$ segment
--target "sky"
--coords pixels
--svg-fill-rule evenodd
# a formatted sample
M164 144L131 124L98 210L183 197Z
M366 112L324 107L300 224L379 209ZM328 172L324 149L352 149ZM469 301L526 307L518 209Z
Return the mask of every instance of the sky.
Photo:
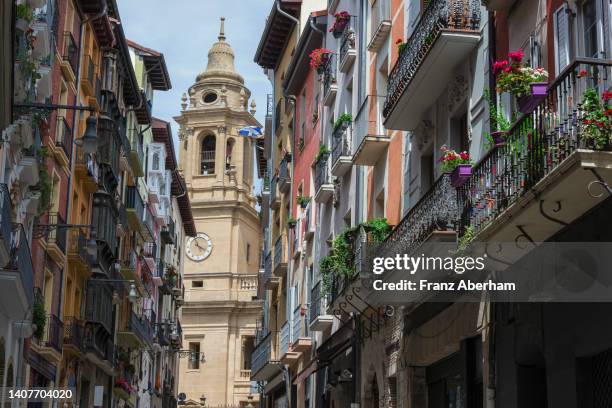
M266 106L266 96L271 90L271 86L262 69L253 60L266 19L272 6L272 0L117 0L123 27L127 38L147 47L163 53L169 71L172 87L170 91L155 91L152 111L154 116L172 123L175 146L178 146L177 135L178 127L172 118L179 114L182 94L193 84L198 73L205 70L208 50L218 37L221 16L226 17L225 26L226 41L232 46L235 53L235 63L237 71L244 77L246 86L250 89L257 106L256 118L263 124Z

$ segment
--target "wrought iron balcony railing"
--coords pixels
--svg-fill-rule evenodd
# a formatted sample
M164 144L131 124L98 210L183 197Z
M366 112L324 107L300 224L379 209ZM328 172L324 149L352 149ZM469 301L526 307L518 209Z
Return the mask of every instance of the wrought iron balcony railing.
M331 175L329 165L329 154L324 154L326 155L321 156L317 162L315 166L315 191L320 189L324 184L331 184Z
M134 212L139 219L143 219L144 215L144 203L136 186L127 186L126 188L124 201L126 210Z
M252 354L251 365L251 370L254 374L260 371L265 365L278 361L278 331L270 331L263 336L257 344Z
M23 227L21 224L14 224L13 228L10 253L11 259L7 268L12 270L16 270L20 274L25 293L28 298L28 303L31 304L34 297L34 274L32 258L27 236Z
M378 253L387 254L410 253L416 250L427 238L433 231L453 231L457 228L458 220L457 191L450 183L450 173L444 173L427 192L408 212L383 243L378 248Z
M12 222L12 205L9 191L6 184L2 183L0 187L0 235L1 241L0 245L2 245L4 254L8 255L11 249L12 229L13 231Z
M88 265L90 260L87 250L87 246L88 234L83 230L79 228L72 228L69 233L70 237L69 242L69 248L68 253L72 256L76 256L80 262L84 265Z
M355 47L356 33L355 29L356 23L356 16L351 16L348 22L345 26L340 38L340 47L339 56L341 63L344 62L347 57L349 57L349 52L355 51Z
M279 175L278 180L281 191L286 192L288 191L291 181L291 177L289 167L290 159L290 155L286 154L284 158L281 161L279 165Z
M55 244L63 254L66 254L67 232L66 223L63 217L60 213L50 213L48 217L48 223L52 225L57 225L57 227L47 231L46 241L48 245Z
M63 60L67 62L70 66L74 74L78 73L77 72L78 66L78 60L79 50L76 42L71 32L67 31L64 34L64 44L62 55Z
M330 54L327 64L325 66L323 74L323 94L325 99L331 90L332 92L332 87L336 85L337 79L337 54Z
M601 150L612 151L612 146L609 142L598 144L588 133L585 120L584 92L590 89L597 91L597 98L601 98L604 91L612 88L612 60L579 58L567 67L548 88L546 99L542 101L532 114L523 115L512 127L507 134L505 144L496 145L473 167L472 176L459 190L462 229L470 225L476 233L484 228L550 173L558 169L562 162L578 149Z
M405 48L400 54L396 63L389 77L387 98L385 102L383 113L386 118L391 112L403 93L409 85L416 72L427 57L429 51L435 43L442 31L478 31L480 27L480 18L481 0L431 0L422 15L420 20L409 39Z
M113 291L107 282L91 278L87 281L86 302L84 317L88 322L97 323L102 325L107 333L112 333L113 315L113 311L114 307L113 302Z
M68 159L68 161L70 160L72 151L72 130L65 116L57 116L57 124L55 141L55 145L61 148Z
M265 257L264 260L264 282L266 282L270 279L272 278L272 258L271 253L268 252Z
M60 319L55 315L51 314L47 316L47 319L44 332L43 337L40 341L43 346L52 348L57 351L61 353L62 349L64 330L64 325Z
M292 326L292 334L291 341L296 342L299 338L304 337L308 337L308 327L306 321L307 316L303 315L303 310L301 305L298 305L293 311L292 322L291 320Z
M276 270L281 264L286 263L286 254L285 245L283 240L283 236L279 236L276 241L274 245L274 270Z
M348 123L344 123L339 126L333 131L332 140L332 167L336 164L339 158L343 156L351 156L351 125Z
M286 321L281 327L280 336L280 350L279 357L284 355L289 351L289 347L291 343L291 326L290 321Z
M281 121L281 117L282 109L281 109L283 98L282 100L282 96L277 102L274 113L274 132L278 132L279 127L280 129Z
M321 315L322 308L324 299L324 296L322 296L322 285L321 280L315 284L311 290L309 310L309 322L312 323L317 317Z
M73 347L77 350L82 352L84 349L84 340L85 322L77 318L73 317L67 317L64 323L64 327L63 342L64 346L69 346Z

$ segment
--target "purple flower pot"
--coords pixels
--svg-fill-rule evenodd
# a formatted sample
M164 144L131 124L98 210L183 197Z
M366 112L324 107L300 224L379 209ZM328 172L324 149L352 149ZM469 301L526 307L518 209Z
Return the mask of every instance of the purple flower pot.
M451 183L452 187L456 188L460 187L471 177L472 173L472 164L459 164L454 170L451 174Z
M505 145L506 141L507 133L506 131L496 131L491 133L491 138L492 136L494 146L501 146Z
M546 98L547 94L548 83L544 82L536 82L530 84L531 88L531 94L523 96L518 99L518 103L519 111L524 114L528 114L534 111L539 104Z

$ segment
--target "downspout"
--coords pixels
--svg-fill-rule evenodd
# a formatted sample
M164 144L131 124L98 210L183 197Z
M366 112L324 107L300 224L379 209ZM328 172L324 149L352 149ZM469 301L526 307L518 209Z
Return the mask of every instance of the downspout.
M296 42L299 41L300 31L300 20L294 17L283 10L282 9L280 5L280 0L276 0L276 8L279 13L287 18L291 20L295 23L297 27L296 34Z
M290 139L291 171L291 180L289 192L290 208L290 215L292 218L293 210L293 191L295 171L295 146L296 112L296 97L293 95L289 95L283 92L283 96L288 100L289 100L293 107L292 130L293 134ZM286 395L288 408L296 408L291 406L291 380L288 365L284 365L283 370L287 390ZM288 270L287 289L287 293L291 293L289 289L292 283L291 276L291 272L293 271L294 259L289 253L288 255L290 260ZM293 311L291 307L291 300L289 300L289 318L291 322L293 318ZM287 236L287 248L290 249L291 239L288 233ZM290 324L290 331L292 334L293 330ZM300 295L299 294L295 294L296 298Z

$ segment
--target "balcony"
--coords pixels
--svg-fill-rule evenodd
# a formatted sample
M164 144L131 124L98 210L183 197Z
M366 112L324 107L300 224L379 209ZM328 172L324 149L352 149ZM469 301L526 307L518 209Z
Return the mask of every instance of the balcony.
M132 310L130 310L128 315L123 314L117 334L118 338L118 341L130 347L138 348L143 347L151 347L153 336L151 326L147 319L144 317L140 317Z
M291 321L285 321L285 323L281 326L280 337L279 353L280 361L285 364L291 364L297 361L299 354L295 352L291 349Z
M335 99L337 92L338 87L337 84L337 54L331 54L329 59L324 69L323 76L323 102L325 106L331 106Z
M84 329L84 333L83 348L87 359L103 370L108 375L113 375L116 367L116 352L112 337L104 328L97 323L87 322Z
M2 183L0 186L0 257L0 266L4 266L9 262L12 243L13 230L12 225L12 205L9 191L7 185Z
M282 367L279 358L279 332L268 332L257 344L252 354L252 360L251 369L252 375L251 379L255 381L265 381L271 379L282 371Z
M175 235L176 237L175 230L175 224L174 220L170 217L168 217L167 220L166 226L162 229L161 234L161 240L163 244L167 244L170 245L174 244L176 240Z
M143 212L143 217L141 225L141 230L140 228L142 238L146 242L150 242L154 240L155 228L155 220L150 207L147 203Z
M278 133L282 126L282 120L281 116L282 112L282 104L283 98L281 97L277 102L274 113L274 131L277 136L279 134Z
M330 328L333 322L333 316L327 314L326 307L325 296L322 292L322 282L318 281L311 290L311 294L309 310L309 329L312 331L324 331Z
M78 64L79 50L76 42L71 32L66 31L63 38L62 61L60 66L63 74L66 79L70 82L74 82L76 79L76 74L78 70Z
M267 252L269 253L265 256L264 263L264 273L263 277L264 287L267 289L273 289L278 286L280 281L280 277L273 275L272 270L272 258L271 253Z
M113 332L113 312L114 308L113 301L113 290L107 282L91 278L87 280L87 286L86 301L84 317L88 322L98 324L109 334Z
M63 342L64 352L68 351L79 355L84 352L84 345L85 322L75 317L67 317L65 320L64 327Z
M277 239L274 245L274 253L273 274L280 277L286 272L287 268L287 257L288 259L287 250L287 245L281 234Z
M83 273L88 273L90 270L90 258L87 250L88 232L79 228L72 228L69 232L68 260L75 266L77 270Z
M357 165L373 166L385 155L390 139L383 125L383 119L381 115L381 108L384 102L384 96L372 95L368 95L361 107L354 122L353 139L353 163Z
M0 231L3 235L3 240L0 244L0 248L4 248L5 243L4 234L9 234L6 243L10 243L9 255L7 255L8 262L0 271L0 305L7 315L11 316L15 319L22 319L32 304L34 296L34 273L28 240L22 225L18 224L13 225L5 212L4 207L1 211L2 217L0 221ZM4 223L8 223L9 230L6 231L7 224ZM8 192L4 191L8 196Z
M75 170L76 178L81 181L83 189L87 193L94 193L98 188L98 167L92 154L86 153L81 146L75 146L76 153L75 162Z
M119 163L120 159L120 150L121 142L119 133L121 124L120 120L114 121L102 115L98 120L98 136L100 140L96 158L100 166L100 175L102 182L106 187L107 191L115 190L118 184L120 173Z
M351 133L352 129L349 123L345 122L334 129L332 137L332 163L331 174L337 177L341 177L351 168L352 164Z
M84 96L95 96L95 76L96 66L93 59L92 55L84 55L83 65L84 63L81 81L81 86L84 91L85 95Z
M392 24L391 7L391 0L377 0L374 4L371 10L371 23L370 30L371 36L367 48L369 51L376 52L382 47L390 33Z
M140 281L139 261L139 257L133 248L130 248L128 255L126 260L124 260L120 268L120 274L127 280Z
M385 125L387 129L406 130L414 130L421 121L422 115L438 98L447 87L454 75L455 67L463 61L466 61L480 40L480 0L431 0L406 45L405 49L401 52L388 80L388 92L384 107Z
M272 210L276 210L281 207L280 206L280 197L278 189L278 177L274 176L271 181L270 184L270 206Z
M304 240L311 240L314 236L316 228L314 221L313 212L313 208L314 204L311 200L305 209L304 220Z
M288 193L291 185L291 177L290 170L291 154L287 153L281 161L279 167L279 174L278 181L279 191L283 193Z
M292 335L291 339L292 343L291 349L298 353L308 352L312 346L312 340L308 331L309 329L307 318L307 313L308 309L299 305L294 310L291 322L292 328Z
M603 92L612 86L612 60L586 59L576 59L549 85L546 99L542 101L532 114L524 115L509 130L505 144L496 146L473 167L472 176L458 192L461 212L461 231L469 226L474 231L474 241L513 242L517 239L524 238L533 242L543 242L593 208L609 196L608 186L612 184L612 149L609 143L598 145L588 129L585 119L584 95L586 90L593 90L595 98L601 99ZM589 74L579 76L579 71Z
M332 181L329 166L330 159L329 154L323 154L315 164L315 201L319 203L327 203L334 193L334 185Z
M42 338L34 340L32 344L38 353L49 361L57 363L62 359L62 352L64 329L64 325L60 319L56 315L50 314L47 318Z
M352 66L356 58L356 50L355 45L356 35L355 31L356 17L351 16L342 33L340 39L340 46L339 57L340 63L339 68L340 72L347 73Z
M137 231L141 231L141 223L143 219L145 210L144 203L136 186L127 186L125 192L125 196L124 201L125 207L127 214L127 220L132 230Z
M118 211L116 207L117 203L113 195L100 191L93 194L93 198L92 217L91 221L96 233L96 238L98 245L98 252L96 256L92 258L92 272L95 274L101 274L107 277L114 271L113 266L117 257L117 227Z
M138 141L138 129L134 128L131 133L132 133L132 137L130 139L131 144L130 147L130 161L133 173L135 177L144 177L144 155L142 143Z
M65 116L57 116L57 122L54 147L53 145L52 149L54 156L59 163L64 167L68 168L70 162L73 144L72 140L72 130Z
M48 218L48 224L55 226L48 230L45 237L46 249L47 254L57 263L63 264L66 255L67 231L66 223L62 215L58 213L49 213Z

